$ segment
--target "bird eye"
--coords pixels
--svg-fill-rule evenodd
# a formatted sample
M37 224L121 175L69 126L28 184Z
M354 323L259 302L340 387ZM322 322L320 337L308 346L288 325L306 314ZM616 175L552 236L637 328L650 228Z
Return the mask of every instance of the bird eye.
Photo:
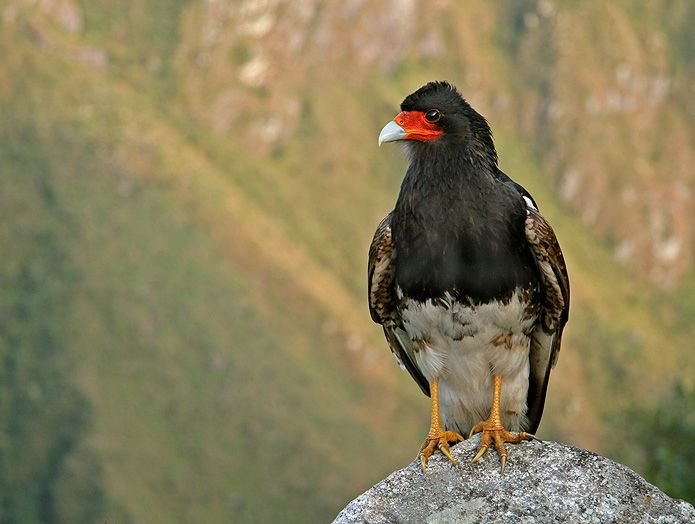
M429 123L434 123L440 120L441 116L441 114L439 110L435 109L431 109L425 113L425 118Z

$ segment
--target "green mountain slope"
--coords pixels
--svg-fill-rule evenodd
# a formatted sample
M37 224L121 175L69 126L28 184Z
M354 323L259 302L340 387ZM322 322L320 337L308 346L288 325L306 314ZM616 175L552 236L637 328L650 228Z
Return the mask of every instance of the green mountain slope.
M66 293L30 311L38 325L48 316L57 316L62 326L58 338L71 365L61 367L30 351L42 348L42 341L29 341L25 357L34 361L33 379L45 388L41 373L60 372L69 387L80 387L94 414L92 432L79 440L99 462L102 471L92 479L113 503L99 509L114 519L222 521L238 515L254 520L325 518L350 494L363 488L400 463L398 450L385 447L376 463L371 454L375 442L388 440L387 428L397 423L414 436L415 415L402 413L397 402L381 402L369 411L373 398L393 397L395 385L343 355L346 335L329 325L333 314L360 317L339 299L347 293L338 284L333 306L320 303L313 279L326 291L332 276L305 272L312 268L290 260L292 245L225 177L174 129L159 121L131 88L65 63L38 65L34 73L55 82L50 94L41 88L17 89L5 107L18 107L6 121L7 181L22 181L11 191L18 209L7 208L7 224L28 221L33 228L50 222L69 231L27 252L21 245L9 255L33 258L48 269L37 273L35 286L60 286ZM97 92L110 100L108 107L89 106L87 118L71 109ZM58 244L73 273L68 280L54 260L53 244ZM52 202L25 214L22 204L42 197ZM267 253L258 245L263 235L278 238ZM71 522L74 514L57 512L48 520ZM40 433L49 436L51 421L38 418ZM70 75L81 84L79 98L70 92ZM59 428L81 427L66 413ZM80 506L80 492L65 493L69 504ZM49 468L36 450L35 470ZM29 335L40 327L15 325ZM27 235L10 229L7 239ZM10 262L8 280L18 278ZM294 282L301 270L307 282ZM42 163L30 173L26 164ZM11 148L13 142L24 148L18 153ZM256 214L260 221L243 225ZM33 121L23 121L25 110Z
M369 319L364 294L366 250L376 223L392 206L405 164L395 149L376 150L376 136L405 93L456 65L405 56L396 70L350 81L320 63L310 84L291 72L277 74L276 88L242 85L235 74L253 50L222 44L206 59L196 55L198 29L207 27L207 14L194 4L52 2L33 7L14 1L6 10L0 44L0 142L2 270L3 291L0 350L0 522L131 522L326 521L350 498L414 456L428 424L428 403L405 373L396 368L378 329ZM630 437L614 428L614 418L638 404L656 408L671 392L670 382L689 381L692 304L687 291L667 295L617 263L605 241L596 238L546 178L537 151L523 142L512 125L493 125L503 168L531 190L554 225L567 255L573 284L573 309L562 356L553 377L541 435L616 454ZM256 117L272 109L283 115L280 140L262 143L274 121L257 128ZM225 103L211 111L207 104L225 89L232 108L242 105L241 115L225 120ZM479 46L492 68L499 67L505 54L472 40L461 45ZM639 460L640 447L623 460Z

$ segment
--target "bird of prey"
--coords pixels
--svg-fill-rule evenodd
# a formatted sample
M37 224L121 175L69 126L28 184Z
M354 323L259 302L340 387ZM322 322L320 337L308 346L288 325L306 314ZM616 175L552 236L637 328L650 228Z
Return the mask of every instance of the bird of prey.
M505 444L534 438L543 410L550 372L556 362L569 310L569 282L564 259L553 230L528 192L499 169L489 123L448 82L430 82L405 98L399 114L379 133L379 144L402 140L410 163L394 208L379 224L369 251L368 276L369 307L372 319L379 324L398 363L409 372L425 394L431 397L431 428L418 454L424 472L429 458L438 449L455 464L448 447L464 439L462 435L483 432L474 463L493 445L499 454L503 475L507 456Z

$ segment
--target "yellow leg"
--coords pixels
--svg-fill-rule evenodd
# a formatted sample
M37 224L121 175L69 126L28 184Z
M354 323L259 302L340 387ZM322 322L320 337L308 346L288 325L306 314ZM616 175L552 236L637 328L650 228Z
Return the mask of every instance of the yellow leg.
M537 439L533 435L523 432L521 432L515 435L506 431L503 426L501 421L500 412L502 381L500 375L495 374L493 378L494 383L493 392L493 398L490 416L486 421L480 422L473 427L468 438L474 434L482 431L481 441L477 453L472 462L476 462L486 453L489 448L490 444L493 444L500 457L502 474L504 474L507 456L504 442L516 443L526 440Z
M463 437L458 433L444 430L441 425L439 409L439 403L438 378L430 383L431 409L431 425L429 433L421 447L418 455L421 462L423 472L425 472L429 458L438 448L452 463L457 464L449 451L450 445L463 440Z

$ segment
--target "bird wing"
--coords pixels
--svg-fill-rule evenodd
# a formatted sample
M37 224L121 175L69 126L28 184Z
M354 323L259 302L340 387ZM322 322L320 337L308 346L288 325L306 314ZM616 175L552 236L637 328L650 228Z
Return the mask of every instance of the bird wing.
M407 370L425 394L429 396L429 384L414 362L412 345L409 338L401 326L401 319L398 307L399 302L395 287L395 251L392 238L391 229L392 213L389 213L379 224L369 249L368 272L368 297L370 314L374 322L382 325L386 339L393 354L400 366Z
M525 223L525 233L527 242L536 262L540 275L541 285L539 321L531 335L529 386L527 402L528 406L529 432L535 432L540 422L544 406L550 372L557 362L563 329L568 319L570 298L569 278L561 249L551 226L537 210L527 205L527 213Z

